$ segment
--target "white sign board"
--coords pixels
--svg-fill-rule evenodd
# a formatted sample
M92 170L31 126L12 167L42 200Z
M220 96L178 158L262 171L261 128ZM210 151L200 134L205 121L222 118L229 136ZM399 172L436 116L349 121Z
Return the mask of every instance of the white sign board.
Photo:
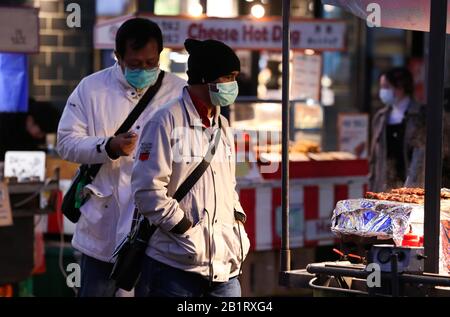
M164 38L164 46L169 48L182 49L185 39L192 38L200 40L213 39L224 42L234 49L253 49L282 50L282 22L280 18L253 19L229 18L203 18L199 19L182 17L166 16L144 16L155 22L161 27ZM323 19L319 20L298 20L292 19L290 27L291 48L295 50L313 49L318 51L329 50L345 50L345 43L346 23L341 21ZM95 28L95 49L113 49L115 42L115 34L122 23L133 16L124 17L98 23Z
M323 240L327 240L334 239L335 237L331 230L331 217L329 218L323 218L311 220L307 220L305 224L306 229L305 230L305 236L306 240L310 241Z
M394 28L412 30L423 31L428 32L430 25L430 6L431 0L380 0L329 0L322 0L322 3L342 8L350 12L354 15L375 25L379 22L378 26L389 28ZM447 17L447 33L450 34L450 2L448 2Z
M343 151L348 152L355 154L358 158L362 159L368 157L368 136L369 118L367 114L351 113L344 113L338 115L338 137L339 151Z
M29 53L35 53L39 52L39 27L38 8L12 7L0 7L0 52Z
M293 70L291 86L291 99L312 99L316 101L320 101L321 80L322 60L320 55L307 55L300 53L295 53L293 59Z
M302 247L304 244L304 205L296 203L291 203L289 208L290 208L289 218L290 236L290 243L292 247ZM276 210L276 233L279 239L281 239L282 233L282 208L280 205Z
M0 227L5 226L9 226L13 224L11 207L10 205L8 188L6 184L2 182L0 182Z
M45 179L45 162L46 156L45 152L35 151L9 151L5 153L4 173L4 177L9 178L13 177L17 177L19 182L28 181L39 181L43 182Z

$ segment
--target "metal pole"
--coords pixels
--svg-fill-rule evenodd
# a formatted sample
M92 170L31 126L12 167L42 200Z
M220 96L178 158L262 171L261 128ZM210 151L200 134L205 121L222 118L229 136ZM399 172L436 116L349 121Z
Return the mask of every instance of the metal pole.
M290 49L290 32L289 28L290 8L290 0L283 0L282 5L283 29L283 38L282 47L283 51L282 56L282 235L281 258L281 271L285 272L290 270L289 228L289 147L289 81L290 78L289 73Z
M427 257L425 260L425 271L434 273L438 273L439 253L440 213L440 191L442 179L442 150L443 130L442 126L444 77L446 30L447 20L447 0L435 0L431 2L429 52L428 88L427 105L427 122L425 185L425 208L424 231L424 241L425 253Z

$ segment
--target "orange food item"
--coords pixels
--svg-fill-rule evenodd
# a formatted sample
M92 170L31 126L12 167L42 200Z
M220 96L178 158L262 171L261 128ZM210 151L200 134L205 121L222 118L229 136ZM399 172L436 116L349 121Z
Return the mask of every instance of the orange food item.
M391 201L407 203L420 204L424 204L425 194L425 190L421 188L396 188L398 189L393 189L389 192L382 192L378 193L374 192L366 192L364 197L370 199L384 200ZM450 199L450 193L446 191L441 191L441 199L443 200Z

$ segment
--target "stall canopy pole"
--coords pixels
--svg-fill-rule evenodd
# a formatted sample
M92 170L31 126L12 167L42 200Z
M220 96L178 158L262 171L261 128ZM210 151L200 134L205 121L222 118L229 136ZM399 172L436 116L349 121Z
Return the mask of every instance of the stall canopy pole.
M428 257L425 261L425 271L437 274L439 265L440 206L440 191L442 179L442 151L443 129L442 127L445 53L446 30L447 20L447 0L432 0L431 5L430 23L429 54L428 85L427 102L427 123L425 186L425 208L424 231L424 239L425 253Z
M290 50L290 32L289 28L290 8L290 0L283 0L282 5L283 27L283 38L282 47L283 51L282 56L282 235L281 258L281 271L285 272L290 270L289 228L289 109L289 72Z

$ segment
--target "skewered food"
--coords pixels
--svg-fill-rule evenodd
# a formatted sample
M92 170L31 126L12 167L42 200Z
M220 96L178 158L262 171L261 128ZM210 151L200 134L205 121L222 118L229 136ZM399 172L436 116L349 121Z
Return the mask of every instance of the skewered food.
M389 192L383 192L379 193L371 192L366 192L365 198L372 199L392 201L408 203L420 204L424 204L425 194L425 190L421 188L396 188L398 189L393 189ZM441 200L450 200L450 192L445 189L441 189Z

